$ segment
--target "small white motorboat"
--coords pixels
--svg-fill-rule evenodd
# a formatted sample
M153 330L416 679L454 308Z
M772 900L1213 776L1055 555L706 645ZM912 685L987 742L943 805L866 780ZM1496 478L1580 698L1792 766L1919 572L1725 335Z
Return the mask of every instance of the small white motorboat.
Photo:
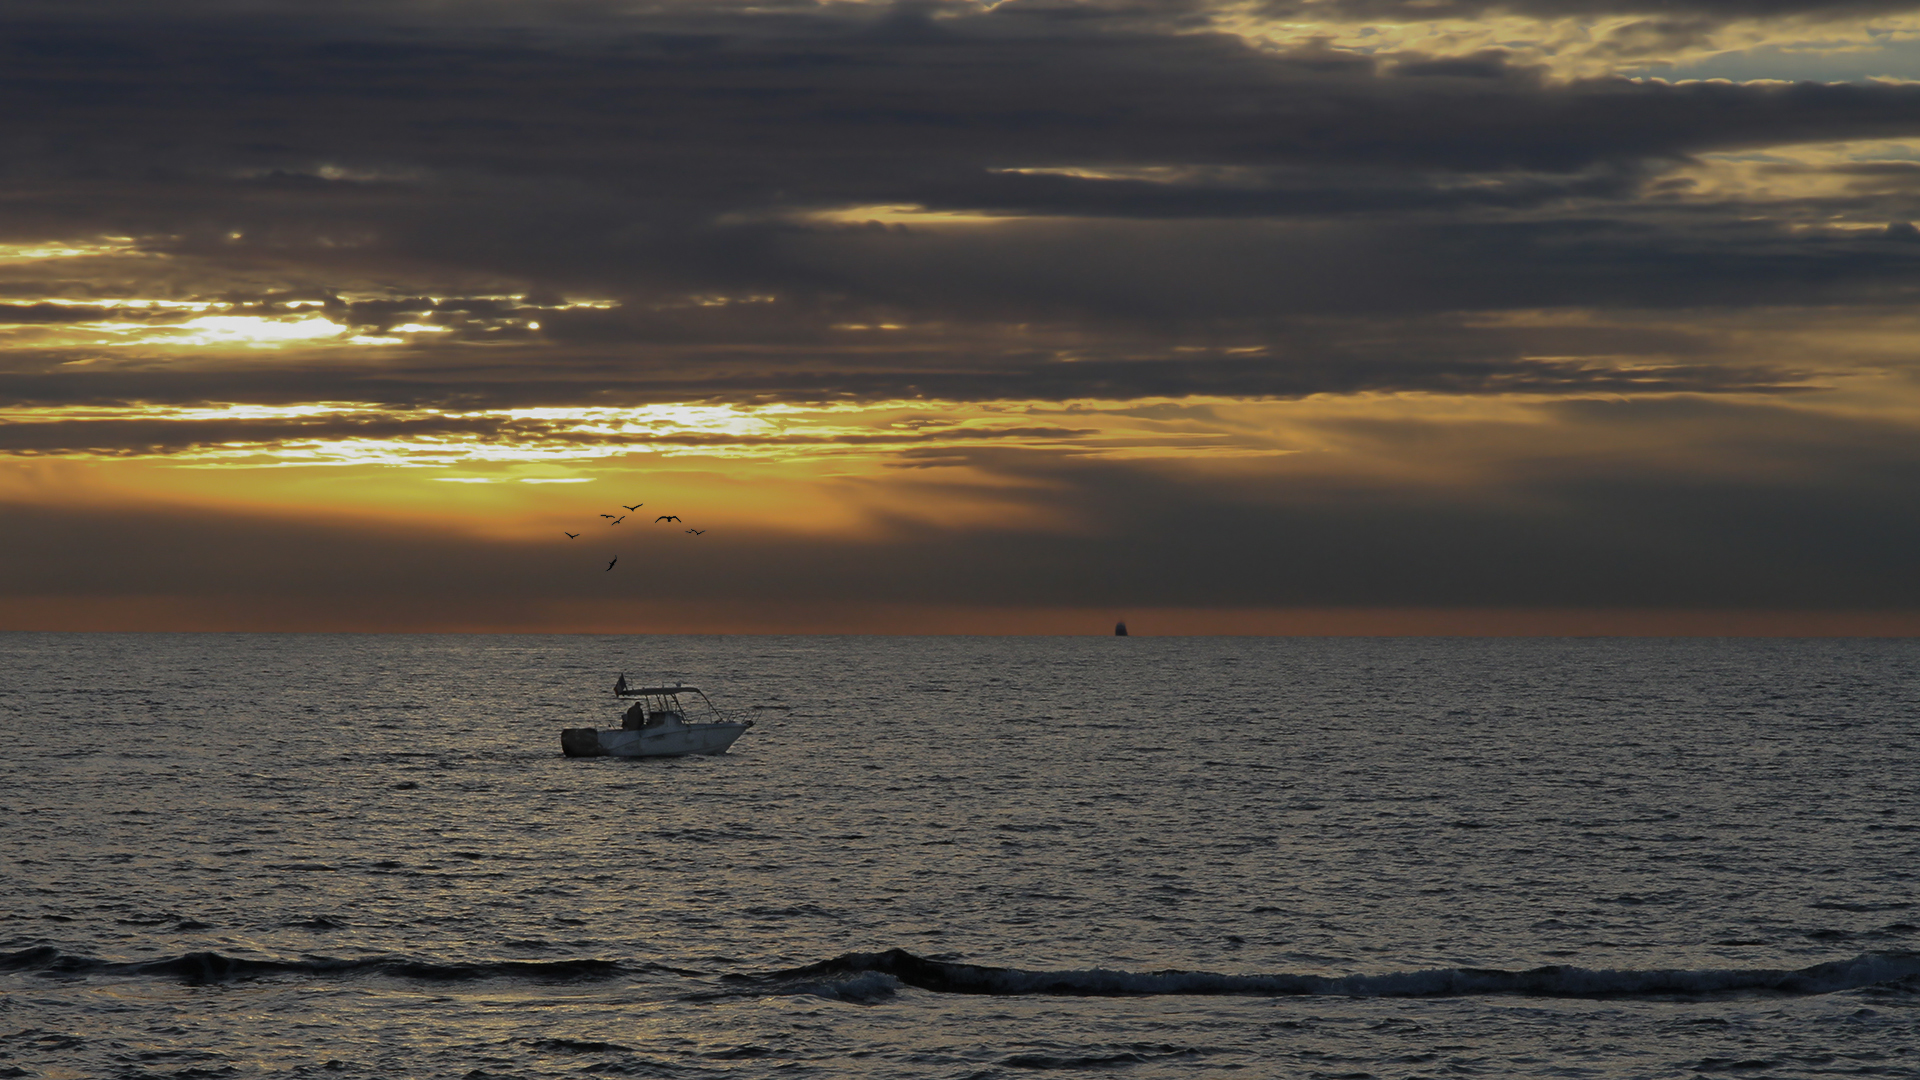
M631 703L623 712L620 729L572 728L562 730L562 749L568 757L604 756L633 757L708 755L723 753L755 722L751 720L727 720L698 687L684 686L629 687L623 674L615 685L615 697ZM697 697L713 719L689 720L681 696Z

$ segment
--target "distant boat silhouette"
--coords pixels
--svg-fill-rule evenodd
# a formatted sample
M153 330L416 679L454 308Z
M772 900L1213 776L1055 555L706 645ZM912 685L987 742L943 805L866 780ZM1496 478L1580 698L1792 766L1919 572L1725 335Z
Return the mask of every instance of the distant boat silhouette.
M1115 624L1114 632L1115 636L1128 636L1128 630L1124 621L1120 621Z

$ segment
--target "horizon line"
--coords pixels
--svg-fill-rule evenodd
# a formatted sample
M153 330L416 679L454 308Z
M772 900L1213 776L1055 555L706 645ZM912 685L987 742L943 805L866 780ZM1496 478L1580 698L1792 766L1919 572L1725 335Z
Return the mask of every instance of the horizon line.
M738 601L674 606L674 625L662 627L657 609L609 602L516 602L493 606L413 599L275 602L228 597L0 597L0 633L190 633L789 636L1113 636L1115 622L1126 621L1130 637L1541 637L1920 638L1920 610L1731 608L1295 607L1216 608L1133 606L1017 607L951 604L752 602Z

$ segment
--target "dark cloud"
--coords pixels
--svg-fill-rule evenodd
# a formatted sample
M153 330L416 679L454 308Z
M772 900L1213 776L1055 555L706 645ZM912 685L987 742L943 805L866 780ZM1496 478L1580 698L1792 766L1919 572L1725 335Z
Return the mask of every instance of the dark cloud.
M1404 62L1384 73L1357 55L1333 71L1307 57L1254 51L1232 38L998 33L955 27L926 42L815 33L770 38L748 28L703 51L659 50L645 38L605 46L419 47L365 53L324 44L214 40L179 32L143 41L144 63L98 68L14 42L3 100L22 119L15 175L130 188L135 201L115 209L122 224L182 236L174 250L197 251L233 230L265 229L250 245L350 244L356 221L381 233L434 204L442 215L512 205L528 217L497 221L488 232L531 241L534 229L668 229L727 211L921 201L1045 210L1070 201L1037 189L1034 207L1021 205L1022 184L993 169L1168 164L1555 172L1789 140L1911 134L1920 88L1889 86L1666 84L1607 79L1544 85L1537 71L1492 60ZM1226 202L1218 189L1187 192L1215 213L1287 208L1284 186L1263 205ZM93 190L47 192L49 215L95 216ZM1124 208L1101 182L1054 178L1053 187L1083 187L1102 213ZM1430 78L1464 62L1480 66L1470 77ZM60 136L79 127L91 137L77 146Z
M929 443L959 443L1030 439L1061 440L1096 434L1092 429L1039 426L1009 426L993 428L942 428L862 434L711 434L694 431L605 433L582 431L557 423L493 417L407 417L376 414L293 418L282 420L134 419L64 419L9 424L0 428L0 455L31 456L84 454L110 457L159 456L214 450L229 458L250 452L275 451L318 441L361 439L435 440L444 451L456 440L552 449L625 448L636 450L729 447L904 446Z
M1080 537L968 536L984 561L1026 568L1040 603L1095 604L1139 597L1156 604L1314 606L1839 607L1902 609L1920 604L1920 574L1903 555L1920 537L1920 509L1901 492L1920 477L1920 445L1903 429L1682 401L1568 406L1617 415L1571 419L1643 425L1667 433L1675 420L1727 429L1687 454L1552 456L1509 462L1472 483L1442 484L1320 475L1311 459L1262 479L1210 484L1182 470L1143 470L1109 462L1042 463L992 450L976 452L974 463L1030 478L1037 473L1073 495L1071 509L1102 525L1099 545ZM1383 435L1432 453L1438 432L1404 423L1381 427ZM1138 514L1143 505L1179 524L1155 529Z
M701 7L628 19L622 34L590 39L532 35L478 39L457 21L422 39L369 40L365 24L317 18L269 32L242 22L68 19L13 27L1 100L20 118L14 176L127 185L146 196L119 213L159 218L190 239L196 209L214 236L298 204L309 219L277 223L286 243L354 217L381 205L513 200L515 182L549 183L546 205L524 206L547 226L580 212L582 225L663 227L689 213L934 198L965 202L967 187L988 187L981 203L1019 203L995 168L1126 164L1357 165L1454 170L1571 169L1735 146L1913 132L1914 87L1662 85L1606 78L1554 85L1494 54L1464 59L1401 57L1384 71L1362 55L1264 52L1227 36L1110 31L1098 20L1031 20L1015 6L924 24L921 34L876 33L874 17L828 8L813 16L714 14ZM83 189L67 208L49 191L49 211L85 214L94 202Z
M1280 358L1200 355L1169 359L1061 359L1041 356L975 361L968 370L878 366L865 370L845 362L810 371L760 362L675 366L667 370L543 380L535 377L473 385L456 369L439 379L399 378L378 368L351 374L336 369L180 372L168 369L0 373L0 404L19 406L122 405L296 404L324 397L394 408L500 409L518 406L625 406L690 401L721 403L928 400L934 401L1063 400L1091 397L1106 400L1198 396L1295 399L1321 394L1414 392L1469 395L1793 394L1823 385L1809 373L1750 366L1695 364L1617 365L1597 361L1433 356ZM537 435L536 426L483 421L358 417L245 424L261 438L360 434L370 437L443 431L511 437ZM22 424L0 435L0 446L48 449L58 445L145 445L117 438L96 444L70 442L81 432L111 432L116 421L71 420L58 424ZM176 446L218 440L237 426L216 423L203 435L179 434L162 441ZM125 429L135 433L183 422L155 419Z
M1649 307L1871 302L1912 290L1920 264L1900 249L1793 228L1800 222L1689 219L1682 213L1660 222L1591 213L1546 220L1503 222L1124 223L1074 224L905 238L881 232L828 234L790 239L779 252L793 275L910 309L959 310L1017 320L1072 313L1095 325L1189 327L1279 315L1404 313L1595 305Z
M20 325L55 324L102 321L115 318L119 314L110 308L91 306L48 303L27 304L0 304L0 325Z
M429 307L419 297L508 292L620 298L624 316L567 314L545 321L560 340L726 340L805 339L846 309L893 304L925 318L1063 319L1131 334L1142 317L1192 324L1274 310L1499 308L1584 302L1769 303L1791 288L1909 275L1912 267L1887 253L1777 242L1742 204L1655 213L1647 189L1672 163L1709 150L1920 133L1920 88L1905 86L1679 84L1600 79L1554 82L1501 56L1377 59L1316 49L1276 54L1222 34L1176 33L1198 10L1095 6L733 8L709 5L393 8L210 4L166 9L36 5L11 11L0 103L10 120L0 237L133 236L143 257L110 264L68 299L139 294L348 298L330 312L357 327L422 313L483 338L533 312ZM1006 226L959 236L823 225L807 214L863 204L1007 215ZM779 297L778 309L674 312L676 297L759 292ZM1920 215L1904 178L1878 177L1880 221Z
M998 603L1268 605L1914 605L1914 436L1899 425L1819 420L1818 408L1863 371L1900 376L1908 353L1890 346L1920 290L1920 189L1912 162L1794 158L1793 143L1920 137L1920 85L1565 79L1508 51L1347 53L1323 41L1273 49L1221 31L1222 6L1196 2L836 3L182 0L169 4L16 0L0 17L0 335L0 406L149 406L144 416L16 414L0 429L0 455L176 455L360 438L616 449L862 445L886 449L899 486L981 474L1086 527L1076 535L886 519L866 541L749 533L674 554L673 595ZM483 580L508 604L601 595L540 545L160 508L105 513L20 505L0 514L0 588L12 595L233 594L299 605L364 594L427 609ZM680 403L950 402L1309 398L1317 395L1552 400L1528 448L1473 444L1477 427L1353 420L1333 434L1409 471L1459 472L1457 485L1355 478L1308 454L1262 464L1257 481L1101 460L1072 420L863 433L582 435L558 421L448 411ZM1378 20L1645 15L1593 49L1652 55L1700 42L1734 19L1792 24L1909 10L1911 4L1706 0L1333 0L1267 6L1273 18ZM163 332L207 315L333 321L335 340L259 350L161 343ZM1601 428L1712 456L1714 468L1622 452L1590 459L1550 443ZM364 405L281 419L168 415L165 406ZM1780 150L1738 173L1709 155Z

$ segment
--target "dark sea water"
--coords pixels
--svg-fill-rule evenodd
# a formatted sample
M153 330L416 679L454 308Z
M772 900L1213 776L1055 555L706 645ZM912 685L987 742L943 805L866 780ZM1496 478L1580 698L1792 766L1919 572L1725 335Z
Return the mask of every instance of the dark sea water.
M1920 1077L1920 644L1915 641L595 637L0 634L0 1077L1132 1077ZM611 683L622 670L637 680L685 679L755 725L725 757L629 761L562 757L561 727L618 724Z

